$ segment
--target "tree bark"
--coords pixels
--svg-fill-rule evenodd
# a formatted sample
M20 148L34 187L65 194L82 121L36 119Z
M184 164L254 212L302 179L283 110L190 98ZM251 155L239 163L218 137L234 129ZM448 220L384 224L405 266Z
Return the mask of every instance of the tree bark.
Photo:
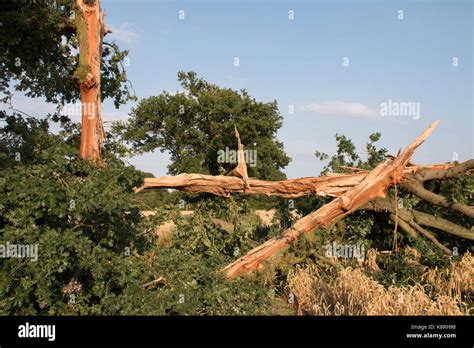
M313 195L337 197L349 189L360 183L367 174L367 172L352 174L332 174L327 176L302 178L279 181L268 181L249 178L248 183L249 189L247 189L241 178L221 175L217 176L198 174L182 174L175 176L156 178L145 178L143 186L134 190L137 192L147 188L168 188L177 189L188 192L205 192L221 196L228 197L232 193L260 194L268 196L276 195L291 198L304 196L313 194Z
M414 223L421 225L435 228L445 232L465 239L474 240L474 232L468 229L440 217L418 211L414 209L409 210L402 208L398 208L398 217L409 223L413 227ZM372 210L378 212L388 212L391 214L395 214L396 212L394 203L386 199L376 198L360 208L361 209Z
M456 210L474 219L474 207L469 206L464 204L455 202L451 202L445 197L438 194L432 192L424 188L423 183L413 178L410 178L402 183L402 187L413 193L419 197L433 204Z
M450 168L431 168L429 169L425 168L421 168L417 173L415 177L418 181L423 182L430 180L451 178L468 171L474 168L474 159L471 159Z
M440 121L436 121L402 152L395 159L386 161L380 164L370 172L366 176L360 183L342 195L323 207L297 221L293 226L286 230L279 237L273 238L248 252L245 256L230 264L223 269L228 279L233 278L241 274L260 268L263 262L278 251L287 247L303 233L307 233L312 231L318 227L325 227L337 221L360 207L376 197L385 197L386 190L390 185L400 183L402 180L405 166L413 154L416 148L422 144L439 122Z
M100 69L102 53L102 39L106 32L103 20L104 16L100 6L99 0L75 0L75 22L77 37L79 45L79 65L74 73L74 77L78 84L80 89L82 116L82 129L81 136L80 153L83 158L98 160L100 159L100 147L101 143L105 137L101 116L100 73Z
M242 180L237 177L232 177L220 175L216 176L201 174L189 174L185 173L174 176L166 176L158 178L145 178L143 186L134 190L138 193L144 189L153 188L167 188L176 189L188 192L204 192L227 197L232 193L259 194L269 196L275 195L289 198L293 198L310 195L337 197L341 195L361 182L367 176L368 171L358 169L355 173L347 174L333 173L329 173L325 176L317 177L310 177L277 181L268 181L249 178L248 183L249 189L245 189ZM431 170L443 172L455 166L451 163L445 164L406 166L403 171L407 175L416 173L421 170L425 170L424 173L429 174Z
M389 212L389 218L398 223L405 232L415 238L420 234L432 241L435 245L446 253L451 251L440 243L433 234L424 229L421 225L435 228L462 238L474 240L474 232L447 220L414 210L398 209L387 199L383 198L389 185L400 184L404 188L433 203L449 207L471 216L473 207L458 203L448 202L445 198L425 189L422 183L426 181L447 179L474 169L474 159L460 164L451 163L424 165L412 164L409 160L415 150L427 138L438 122L435 122L397 157L390 156L388 160L369 172L358 168L345 168L353 170L351 174L330 173L321 177L312 177L286 180L274 182L247 178L242 145L237 131L239 156L238 177L203 175L205 174L182 174L172 177L146 178L143 187L134 190L138 192L147 188L171 188L191 192L204 192L227 197L234 192L248 194L276 195L293 198L308 195L331 196L337 199L297 221L293 226L283 232L281 236L272 239L252 250L247 255L224 268L228 278L232 278L242 273L260 268L265 260L279 250L286 248L302 234L312 231L318 227L327 227L355 210L360 209Z
M415 219L418 223L425 226L432 227L465 239L474 240L474 231L472 231L440 217L414 210L411 211Z

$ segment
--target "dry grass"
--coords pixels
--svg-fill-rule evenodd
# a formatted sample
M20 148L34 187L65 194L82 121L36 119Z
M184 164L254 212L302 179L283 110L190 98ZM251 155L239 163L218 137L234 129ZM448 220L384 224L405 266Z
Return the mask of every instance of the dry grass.
M436 268L426 271L423 277L428 283L432 285L431 293L435 295L444 295L454 298L460 302L467 298L474 296L474 258L468 251L459 262L452 263L450 269L442 270Z
M373 273L381 271L376 262L377 255L377 251L376 250L371 248L367 252L367 258L365 261L365 266L369 272L369 273Z
M173 233L176 227L175 223L172 221L168 221L156 228L156 233L158 237L157 245L163 245L163 246L171 244Z
M425 273L427 282L434 285L427 295L421 284L404 287L391 287L387 289L367 275L360 269L344 268L334 274L333 278L328 282L323 280L315 266L310 266L303 269L298 269L289 275L289 287L297 300L299 314L318 315L464 315L468 314L461 300L465 294L473 291L473 269L474 259L470 254L466 254L460 262L453 263L447 275L435 269ZM377 271L375 255L369 255L370 270Z

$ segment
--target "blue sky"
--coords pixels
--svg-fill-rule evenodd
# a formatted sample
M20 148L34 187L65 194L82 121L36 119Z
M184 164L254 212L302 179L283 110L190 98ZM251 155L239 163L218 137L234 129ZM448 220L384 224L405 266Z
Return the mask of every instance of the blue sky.
M278 135L292 161L285 171L288 177L317 176L324 164L313 156L316 149L331 153L335 151L335 133L343 134L354 140L360 150L371 132L382 132L381 144L394 153L412 140L437 118L443 122L413 157L416 163L450 162L456 152L460 161L473 158L473 6L471 1L200 1L102 0L102 7L106 13L106 22L113 32L106 40L114 40L122 47L130 50L129 77L139 98L157 95L163 90L178 91L177 71L191 69L210 82L235 89L245 88L252 96L262 101L277 100L284 123ZM165 175L169 156L157 152L130 159L139 168L159 176ZM381 104L390 101L397 103L411 103L420 107L418 115L380 115ZM114 111L110 101L103 105L110 119L125 119L134 102ZM185 19L179 19L180 10L184 10ZM294 19L289 19L289 11L294 11ZM290 104L294 106L294 114L289 113ZM234 66L236 56L240 65ZM459 65L453 67L454 57Z

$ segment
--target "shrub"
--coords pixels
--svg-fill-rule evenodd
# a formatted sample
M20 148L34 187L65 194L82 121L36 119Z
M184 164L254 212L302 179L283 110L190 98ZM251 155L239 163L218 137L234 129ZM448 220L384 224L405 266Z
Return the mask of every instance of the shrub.
M10 117L1 132L3 145L0 173L0 245L13 244L38 244L38 261L16 258L0 258L0 313L12 315L119 314L262 314L269 311L274 289L261 287L257 282L238 280L229 283L220 272L220 268L233 257L237 246L242 252L257 244L254 228L256 221L248 209L225 199L210 199L198 204L191 225L179 217L175 206L162 206L153 217L143 218L139 209L142 204L132 189L142 183L143 173L117 159L113 152L106 152L102 155L107 165L97 166L81 159L74 141L78 133L53 135L48 132L48 121ZM178 227L171 247L158 246L155 231L158 225L172 219ZM229 235L211 222L213 216L225 217L236 225L234 235Z

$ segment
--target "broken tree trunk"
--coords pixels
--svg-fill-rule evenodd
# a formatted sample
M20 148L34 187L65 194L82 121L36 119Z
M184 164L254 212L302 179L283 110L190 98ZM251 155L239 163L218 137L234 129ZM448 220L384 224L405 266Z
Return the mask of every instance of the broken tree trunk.
M303 196L312 194L322 196L330 196L337 197L360 182L367 175L367 171L354 174L332 174L327 176L302 178L279 181L268 181L249 178L248 183L249 189L246 189L240 178L236 177L220 175L216 176L200 174L182 174L175 176L156 178L146 178L143 186L135 190L137 192L147 188L170 188L182 190L188 192L205 192L226 197L230 196L231 193L239 193L260 194L269 196L276 195L291 198Z
M350 174L330 173L325 176L317 177L310 177L277 181L268 181L249 178L248 183L249 189L245 189L241 179L237 177L225 176L222 175L216 176L201 174L189 174L185 173L174 176L168 176L157 178L145 178L143 186L134 190L137 192L150 188L171 188L193 193L204 192L226 197L229 197L231 193L236 193L259 194L269 196L275 195L289 198L293 198L310 195L337 197L341 195L361 182L367 175L369 171L360 170ZM436 172L452 168L454 164L448 163L447 164L425 165L406 166L403 173L408 174L416 173L422 169L436 170Z
M107 31L104 24L104 16L100 6L99 0L75 0L75 24L79 48L79 65L74 73L74 77L78 84L80 89L82 116L82 129L81 136L80 153L82 157L94 160L100 159L100 145L105 137L101 117L100 73L100 69L102 54L102 40Z
M294 241L299 238L302 233L307 233L312 231L318 227L324 227L332 224L371 200L376 197L385 197L386 189L393 184L397 184L402 181L405 167L417 147L419 147L430 134L440 121L436 121L402 152L394 159L386 161L380 164L365 176L361 182L351 189L321 208L297 221L293 226L286 230L279 237L273 238L261 245L251 250L244 256L224 268L227 278L232 278L242 273L245 273L260 268L262 263L278 251L287 247Z
M339 198L298 221L278 238L273 239L254 249L242 258L225 268L228 277L231 278L243 272L259 268L262 262L277 251L288 246L303 233L332 224L357 209L365 209L380 212L388 212L391 219L413 238L417 238L419 232L446 253L451 252L437 240L435 236L423 228L422 225L440 230L465 239L474 240L472 231L442 218L414 210L396 209L394 204L387 199L381 199L390 185L400 183L404 189L432 203L448 207L472 217L474 207L449 201L444 197L424 189L423 182L451 178L474 169L474 159L460 164L450 163L423 165L412 164L409 160L414 151L430 133L437 123L435 123L398 157L387 156L388 160L370 172L357 168L343 167L352 171L351 174L330 173L321 177L311 177L273 182L248 178L239 134L235 128L239 153L239 165L234 171L234 177L197 174L183 174L172 177L146 178L143 187L134 190L138 192L147 188L171 188L191 192L204 192L227 197L234 192L248 194L278 195L285 197L298 197L306 195L331 196Z

